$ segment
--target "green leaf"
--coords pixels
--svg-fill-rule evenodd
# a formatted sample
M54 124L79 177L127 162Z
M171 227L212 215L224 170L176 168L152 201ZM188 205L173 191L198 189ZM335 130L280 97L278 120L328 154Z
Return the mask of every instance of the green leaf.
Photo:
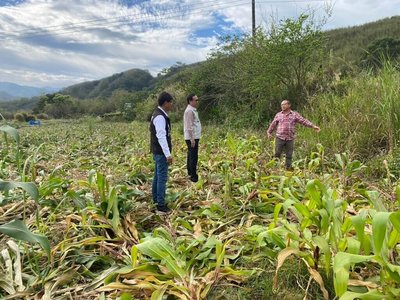
M22 221L18 220L14 220L6 224L0 226L0 232L11 237L15 239L33 243L39 243L42 248L46 251L49 258L50 256L50 245L49 241L46 236L37 235L33 234L26 226Z
M167 287L169 286L165 285L161 287L156 290L152 293L151 300L163 300L163 298L164 294L167 289Z
M372 220L372 231L373 235L374 253L377 255L381 255L381 251L384 245L385 238L386 236L386 232L389 219L391 213L385 212L377 212L374 216Z
M398 232L400 232L400 209L399 211L395 212L390 215L390 220L393 225Z
M294 206L297 210L299 212L305 217L309 218L311 216L311 212L309 211L308 207L300 203L295 203Z
M309 197L311 201L309 206L309 210L310 209L316 208L314 207L320 208L322 203L322 195L326 190L325 186L318 180L314 179L307 182L306 190Z
M369 261L374 257L372 256L367 256L351 254L343 252L338 252L335 257L333 265L334 279L334 284L335 292L337 296L342 296L346 292L348 284L349 274L349 270L350 266L359 263Z
M121 293L120 300L134 300L133 296L131 294L127 293L123 293L122 295Z
M343 294L339 299L340 300L351 300L355 299L366 300L377 300L386 299L386 296L378 291L376 290L372 290L372 291L365 293L360 293L352 292L348 291Z
M280 211L283 205L282 203L277 203L279 204L275 205L274 212L274 223L276 224L278 223L278 219L279 217Z
M39 193L37 187L34 183L30 182L20 182L4 181L0 181L0 190L6 191L7 192L12 189L17 188L21 188L25 191L36 201L39 199Z
M173 273L176 276L178 276L183 279L186 275L186 273L178 264L180 260L179 256L164 239L151 237L146 239L141 243L136 246L140 252L154 259L164 262L169 271Z
M313 240L317 246L321 249L322 253L324 253L325 257L325 260L324 265L326 274L328 275L331 267L331 251L329 246L328 241L321 236L317 236L313 238Z
M18 145L20 140L20 139L19 135L18 130L8 125L2 125L4 126L0 126L0 130L8 134L15 140Z
M131 251L131 259L132 267L135 268L137 264L138 258L138 248L136 246L132 246Z
M372 203L375 209L379 212L387 212L387 210L380 197L379 193L376 191L367 191L367 194L369 199Z
M353 216L350 218L353 225L356 231L357 237L361 244L364 248L364 252L366 252L365 245L365 238L364 240L365 232L365 222L366 220L364 216L360 214L359 215Z
M397 203L400 205L400 185L397 185L395 190Z
M347 237L347 244L348 252L352 254L359 254L360 250L360 247L361 243L359 241L352 237Z

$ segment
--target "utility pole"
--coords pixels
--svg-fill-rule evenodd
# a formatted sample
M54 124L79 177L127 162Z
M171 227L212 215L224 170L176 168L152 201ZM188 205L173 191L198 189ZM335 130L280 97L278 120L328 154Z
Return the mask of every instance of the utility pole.
M254 39L255 36L256 27L255 24L255 0L252 0L252 35Z

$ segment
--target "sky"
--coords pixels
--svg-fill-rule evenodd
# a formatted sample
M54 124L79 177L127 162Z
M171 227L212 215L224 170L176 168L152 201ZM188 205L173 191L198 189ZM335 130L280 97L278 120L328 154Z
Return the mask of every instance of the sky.
M61 88L77 83L104 78L120 72L135 68L147 70L154 76L178 62L188 64L205 60L207 56L217 45L221 37L231 35L250 34L252 25L252 17L251 0L71 0L0 0L0 81L10 82L28 86ZM392 16L400 15L400 0L255 0L256 26L267 28L274 22L288 18L296 18L302 13L312 12L318 21L328 16L323 29L331 29L359 25Z

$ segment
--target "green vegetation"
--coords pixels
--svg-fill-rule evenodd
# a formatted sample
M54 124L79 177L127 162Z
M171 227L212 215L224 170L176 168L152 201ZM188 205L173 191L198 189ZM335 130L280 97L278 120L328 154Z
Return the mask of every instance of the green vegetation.
M398 22L398 17L379 22L363 33L369 43L357 42L357 47L368 50L341 64L331 41L343 41L336 30L325 35L309 16L302 15L298 20L284 20L267 31L258 30L256 36L231 37L223 40L204 63L188 66L177 63L154 79L146 72L121 73L104 80L75 86L69 92L45 95L38 100L34 113L61 119L44 121L41 126L15 128L9 124L0 127L3 140L0 155L0 298L9 299L132 299L302 299L395 299L400 297L399 247L400 243L400 129L398 101L400 97L399 48L397 29L390 28L391 35L370 38L389 23ZM152 160L148 152L148 123L144 122L155 105L156 94L165 88L175 96L173 119L174 163L171 167L167 199L174 212L167 216L155 215L151 197ZM272 158L273 141L267 140L265 131L282 98L289 98L297 110L322 128L320 134L299 128L293 172L284 172L281 163ZM186 146L182 139L181 119L189 90L200 95L199 110L205 126L200 151L199 182L192 184L185 175ZM35 116L20 112L14 118L24 121ZM351 28L341 31L352 34L361 28ZM134 122L114 122L120 118Z
M380 69L388 60L394 67L398 62L400 34L399 29L400 17L394 17L376 22L354 27L333 30L325 32L321 31L323 23L317 23L310 16L302 15L296 20L283 20L264 30L259 28L254 39L250 36L234 37L226 37L205 62L187 66L179 62L163 71L154 78L146 71L135 69L113 75L104 79L75 85L62 90L60 95L56 94L43 96L39 99L15 101L1 104L2 110L13 113L33 110L36 114L45 113L54 118L75 118L87 115L96 116L103 116L110 113L144 121L153 108L156 96L161 90L166 89L173 93L180 104L177 108L177 116L183 112L185 94L195 90L202 98L201 110L203 119L243 127L257 127L271 117L276 110L276 102L283 98L290 98L298 110L303 110L310 98L317 96L324 97L334 89L344 93L346 84L361 73L369 73L369 68ZM61 105L51 105L53 98L65 99ZM240 111L242 118L234 117Z
M78 99L90 99L97 98L104 99L110 97L115 90L124 90L130 92L135 91L139 91L150 88L154 82L154 79L148 71L137 69L133 69L125 72L118 73L106 78L100 80L73 85L62 90L61 93L66 94Z
M342 71L356 74L357 70L356 66L358 65L366 53L367 49L377 41L386 38L397 40L400 40L400 16L395 16L359 26L357 26L332 30L327 32L329 42L328 44L328 48L331 52L331 58L334 64L341 67Z
M44 294L48 299L63 299L66 293L74 299L82 297L89 299L164 299L168 294L170 299L301 299L306 295L313 299L333 299L335 295L347 299L361 298L374 295L378 298L398 296L400 286L398 264L400 229L398 224L400 187L394 175L389 173L383 179L369 183L363 172L366 166L344 154L328 155L320 144L311 153L299 148L295 172L283 172L279 163L272 159L272 144L265 139L262 132L236 130L227 132L223 126L205 128L200 154L200 181L195 184L188 182L185 175L185 145L181 139L180 127L173 130L175 164L171 168L167 198L174 213L164 218L152 212L151 188L152 164L148 149L148 123L110 123L87 119L79 122L50 122L38 127L24 127L18 131L4 126L7 142L1 153L2 195L0 208L1 216L0 297L32 299Z

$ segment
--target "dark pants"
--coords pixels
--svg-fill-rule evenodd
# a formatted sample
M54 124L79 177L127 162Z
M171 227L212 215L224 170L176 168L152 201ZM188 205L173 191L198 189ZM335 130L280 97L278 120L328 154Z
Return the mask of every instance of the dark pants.
M162 208L166 207L165 199L166 189L166 185L168 178L168 166L167 161L165 156L160 154L153 154L153 158L155 163L155 167L153 180L152 185L152 195L154 203L156 204L158 208Z
M193 180L197 181L198 180L197 169L198 157L199 139L195 139L195 146L193 149L191 146L191 141L189 140L185 140L186 143L188 148L187 151L187 172L193 182Z
M290 168L292 163L292 158L294 146L294 141L292 140L283 140L279 138L276 138L275 145L275 157L280 158L283 150L285 150L285 164L286 168Z

